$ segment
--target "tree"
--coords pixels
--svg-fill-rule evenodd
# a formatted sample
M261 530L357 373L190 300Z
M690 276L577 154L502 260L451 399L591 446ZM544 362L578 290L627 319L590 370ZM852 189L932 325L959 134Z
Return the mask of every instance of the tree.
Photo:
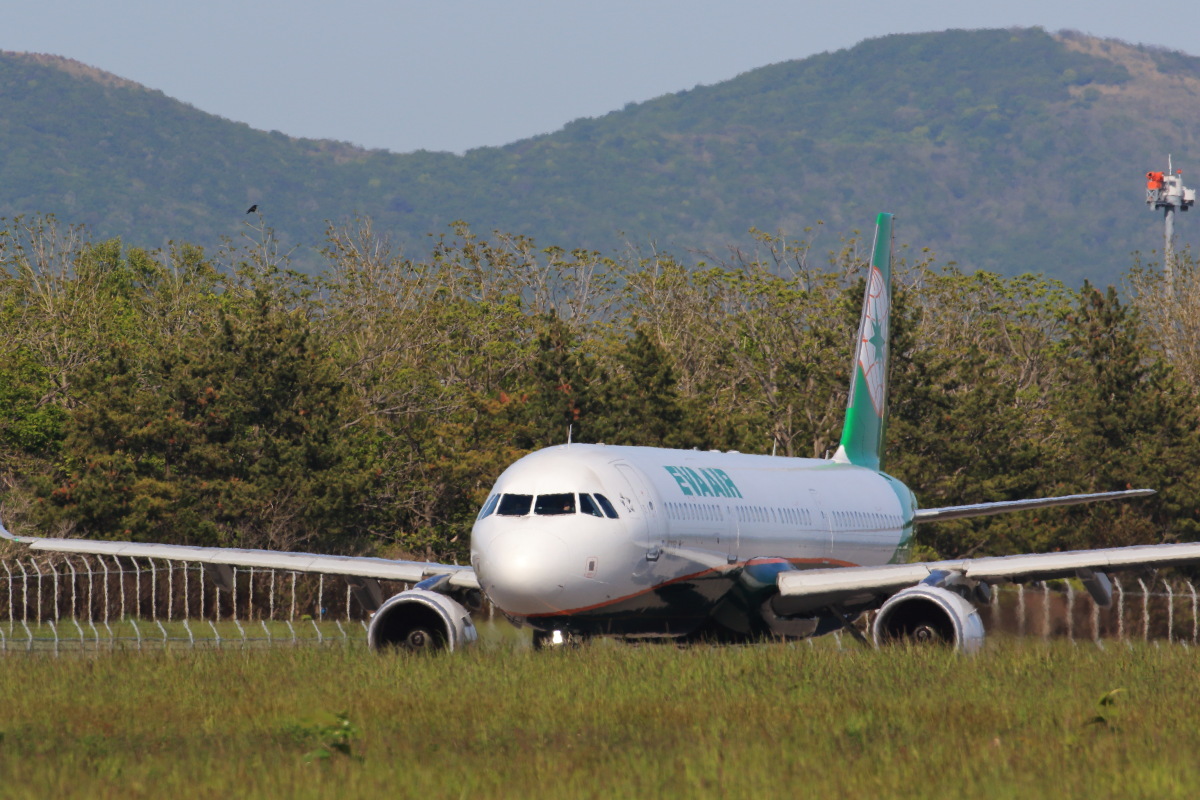
M603 413L593 425L594 440L614 444L685 448L707 446L706 428L685 405L678 392L675 374L665 351L653 341L644 329L637 329L615 354L612 375L601 388Z
M897 287L893 295L890 415L885 469L907 483L925 507L1021 499L1040 495L1050 480L1050 451L1045 443L1054 426L1045 398L1057 391L1057 381L1048 361L1065 299L1057 286L981 273L967 276L952 269L940 273L922 269L918 275L920 291ZM930 559L1028 552L1043 545L1026 515L1013 514L942 522L919 528L916 555Z
M1064 513L1064 519L1049 529L1047 543L1060 548L1107 546L1179 540L1192 541L1200 534L1200 511L1196 499L1200 494L1200 479L1194 466L1200 462L1200 427L1195 400L1164 359L1150 350L1138 312L1122 304L1112 286L1104 294L1085 282L1076 311L1070 316L1063 350L1066 384L1059 398L1060 435L1053 444L1058 456L1058 492L1109 491L1147 487L1158 491L1154 497L1138 501L1097 505Z
M346 537L370 531L370 521L360 514L357 499L370 490L371 477L340 425L346 417L342 382L301 314L273 308L264 298L239 318L222 313L217 329L196 335L177 349L138 364L127 347L115 346L103 361L82 374L79 387L86 398L68 422L65 446L69 456L57 481L41 485L47 516L79 524L90 536L290 549L298 545L342 551L358 549L363 545Z
M568 434L576 441L598 441L596 434L606 429L603 385L608 378L594 358L579 347L576 332L556 314L551 313L542 318L530 383L530 398L524 409L529 426L529 439L524 444L531 449L567 442Z

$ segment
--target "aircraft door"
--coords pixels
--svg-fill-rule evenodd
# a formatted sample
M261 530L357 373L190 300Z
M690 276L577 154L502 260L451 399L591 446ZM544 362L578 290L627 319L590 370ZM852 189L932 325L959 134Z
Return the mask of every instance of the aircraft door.
M820 494L816 489L810 488L809 490L812 500L816 517L814 521L816 526L823 535L823 550L825 555L831 554L833 547L833 530L832 519L826 507Z
M657 560L663 544L663 529L651 490L636 469L628 464L616 463L615 466L625 481L629 492L623 491L618 495L623 511L631 521L633 539L646 546L648 560Z
M741 528L736 509L728 503L725 507L725 520L722 529L722 535L725 539L727 560L730 564L736 563L739 557Z

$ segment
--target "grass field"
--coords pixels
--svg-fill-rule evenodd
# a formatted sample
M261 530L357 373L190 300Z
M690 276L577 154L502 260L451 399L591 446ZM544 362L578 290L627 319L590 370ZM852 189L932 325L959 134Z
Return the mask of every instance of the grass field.
M0 659L0 797L339 797L646 797L1177 797L1200 785L1199 651L1183 646L1108 643L1107 647L999 638L971 659L943 650L866 650L832 643L683 648L598 642L559 652L532 652L511 638L495 637L478 650L427 657L374 654L360 645L43 654L12 653Z

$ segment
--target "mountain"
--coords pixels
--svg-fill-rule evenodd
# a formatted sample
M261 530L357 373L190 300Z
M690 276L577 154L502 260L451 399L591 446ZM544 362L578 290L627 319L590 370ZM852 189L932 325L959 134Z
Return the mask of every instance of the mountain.
M153 247L173 238L210 246L241 231L246 208L255 202L286 244L318 245L327 221L363 214L416 254L427 250L425 237L462 218L478 232L496 229L533 236L540 244L613 250L626 240L682 251L745 244L750 226L795 236L821 219L829 232L817 244L833 246L835 234L867 227L878 209L898 213L898 240L936 251L940 259L1003 273L1043 272L1070 282L1113 282L1131 263L1130 252L1160 249L1162 220L1143 205L1144 172L1164 168L1167 154L1187 170L1200 158L1193 130L1200 84L1200 59L1169 51L1041 29L1010 29L885 36L846 49L756 69L721 83L668 95L503 147L482 148L459 155L422 151L403 155L264 132L208 114L136 84L58 56L0 53L0 216L46 212L86 225L94 235ZM1176 223L1181 243L1192 237L1186 215Z

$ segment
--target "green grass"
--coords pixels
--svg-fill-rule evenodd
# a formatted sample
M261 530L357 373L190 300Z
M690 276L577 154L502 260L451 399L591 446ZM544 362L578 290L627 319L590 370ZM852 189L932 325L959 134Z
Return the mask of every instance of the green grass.
M559 652L534 653L509 636L475 650L424 658L372 653L359 646L11 655L0 660L0 797L291 796L547 797L745 797L793 795L824 797L1176 797L1200 782L1200 726L1196 725L1197 652L1182 646L1088 644L997 639L971 659L942 650L838 648L830 639L816 644L684 648L599 642Z

